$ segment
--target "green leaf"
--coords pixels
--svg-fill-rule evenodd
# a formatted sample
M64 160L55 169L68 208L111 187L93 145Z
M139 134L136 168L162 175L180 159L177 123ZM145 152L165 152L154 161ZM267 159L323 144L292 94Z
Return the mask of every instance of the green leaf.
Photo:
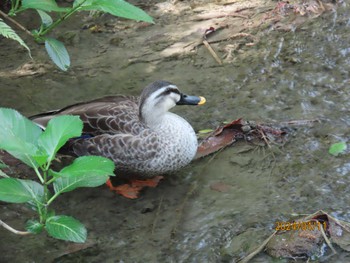
M41 233L44 227L45 226L38 221L36 220L28 220L26 224L26 230L32 233L37 234Z
M19 113L12 109L0 108L0 121L1 125L0 134L0 148L8 152L15 157L19 159L31 167L37 167L42 164L43 157L44 153L39 150L36 145L38 138L42 132L40 128L31 121L24 117Z
M18 36L14 30L5 23L4 23L2 19L0 19L0 35L5 36L3 37L9 38L16 41L25 48L26 48L29 54L30 58L32 58L31 56L31 52L29 48L22 39Z
M32 201L39 202L43 202L44 192L43 186L38 183L34 181L11 178L4 178L0 180L0 200L5 202L16 203L23 203Z
M141 9L122 0L87 0L82 6L79 10L96 10L106 12L112 14L112 15L139 21L143 21L151 23L154 23L152 18L145 12ZM76 6L84 0L76 0L73 6Z
M1 170L0 171L0 177L9 178L9 176Z
M113 176L114 167L114 163L109 159L103 157L97 156L83 156L78 158L70 165L64 168L59 172L54 172L54 176L58 178L54 182L54 187L55 193L62 193L71 191L79 187L94 187L99 186L105 183L109 176Z
M80 136L82 132L83 127L83 123L78 116L70 116L67 115L63 116L59 116L54 118L49 121L47 126L44 132L40 136L38 140L38 146L42 147L42 150L45 150L48 156L47 162L51 162L54 158L58 150L71 138Z
M1 159L0 162L0 169L7 168L8 168L8 164L7 166Z
M43 27L47 27L50 26L53 22L52 18L45 12L40 10L36 10L38 13L41 19L42 23L45 26Z
M70 58L68 53L63 43L53 38L45 38L45 47L47 51L47 52L51 59L61 70L65 71L69 68L70 64Z
M61 215L57 216L54 216L47 219L46 224L46 229L49 235L55 238L80 243L84 243L86 240L87 235L87 231L84 225L77 220L72 217L68 216Z
M339 154L344 152L347 148L347 146L345 142L338 142L340 143L335 143L331 145L329 149L329 153L335 156L338 156Z
M204 130L199 130L198 133L201 134L205 134L215 131L212 129L202 129Z
M69 8L62 8L58 6L55 0L22 0L22 4L20 10L31 9L37 9L50 12L52 11L59 12L66 12L70 10Z
M2 169L9 167L8 166L0 160L0 177L1 177L9 178L10 177L1 170Z

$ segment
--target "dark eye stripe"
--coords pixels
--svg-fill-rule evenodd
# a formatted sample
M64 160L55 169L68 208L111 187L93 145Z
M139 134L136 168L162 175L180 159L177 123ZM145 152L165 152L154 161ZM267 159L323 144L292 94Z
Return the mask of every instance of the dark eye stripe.
M169 95L171 93L175 93L181 95L180 91L178 89L172 88L167 88L167 89L155 97L157 98L163 96Z

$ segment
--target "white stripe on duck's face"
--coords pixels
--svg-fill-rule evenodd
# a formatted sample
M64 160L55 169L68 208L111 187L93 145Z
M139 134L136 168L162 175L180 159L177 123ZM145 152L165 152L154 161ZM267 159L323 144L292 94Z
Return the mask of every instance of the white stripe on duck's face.
M161 122L163 115L167 113L170 109L174 107L181 98L180 92L176 86L169 84L169 85L159 88L153 92L149 94L147 98L143 98L145 99L141 105L141 119L148 125L152 126L157 124Z

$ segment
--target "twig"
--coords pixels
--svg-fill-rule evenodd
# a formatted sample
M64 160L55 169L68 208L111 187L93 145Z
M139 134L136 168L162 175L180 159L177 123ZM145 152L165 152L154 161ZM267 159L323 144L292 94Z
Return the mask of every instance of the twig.
M322 226L321 225L320 229L325 241L327 244L331 249L333 253L333 254L337 254L336 250L335 250L330 241L326 235L326 234Z
M170 234L171 239L175 239L174 238L177 232L177 228L180 224L182 218L183 212L188 200L196 191L198 187L198 183L197 182L193 182L190 186L189 189L186 194L181 203L176 210L178 212L176 218L175 217L175 222Z
M1 220L0 221L0 226L2 226L6 229L15 234L22 235L26 235L31 234L31 232L25 231L19 231L11 227Z
M270 149L271 147L271 146L264 132L262 131L264 130L257 129L258 133L260 133L261 137L265 143Z
M272 235L265 240L259 247L247 256L241 260L237 261L241 263L246 263L254 257L263 250L268 243L271 239L273 237L274 237L277 232L276 230Z
M155 234L154 233L156 227L160 212L163 200L163 196L164 198L163 194L160 199L160 200L157 210L154 221L153 222L152 227L151 234Z
M319 119L313 119L309 120L305 119L307 120L294 120L286 121L278 123L277 124L279 125L285 126L292 125L300 126L305 125L309 125L315 123L321 123L321 120ZM277 125L275 124L277 123L268 123L264 125Z
M208 41L204 39L203 42L203 43L209 51L214 58L218 63L220 65L222 65L222 61L221 60L216 53L212 48L208 42Z
M0 10L0 15L4 17L4 18L8 20L12 23L14 24L19 28L32 37L33 37L33 34L23 26L19 23Z
M199 15L190 21L197 21L208 20L217 18L230 17L239 17L244 19L248 19L250 17L240 14L239 15L236 11L232 11L234 12L224 13L221 12L209 14L203 15Z
M258 38L250 34L246 33L237 33L235 34L234 34L217 39L209 40L208 43L213 44L213 43L217 43L225 41L236 38L243 37L249 37L253 39L253 42L247 44L250 45L254 45L258 42ZM205 44L202 40L186 45L185 47L192 45L192 49L194 49L203 44Z

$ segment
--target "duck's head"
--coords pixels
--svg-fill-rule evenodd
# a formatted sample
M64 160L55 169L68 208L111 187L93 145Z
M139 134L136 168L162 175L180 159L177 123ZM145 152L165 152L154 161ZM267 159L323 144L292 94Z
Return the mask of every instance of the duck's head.
M192 96L186 95L180 92L177 86L169 82L165 81L156 81L145 87L141 94L139 107L139 111L140 119L147 124L151 125L160 122L161 118L172 108L177 105L202 105L206 101L204 97L196 96Z

